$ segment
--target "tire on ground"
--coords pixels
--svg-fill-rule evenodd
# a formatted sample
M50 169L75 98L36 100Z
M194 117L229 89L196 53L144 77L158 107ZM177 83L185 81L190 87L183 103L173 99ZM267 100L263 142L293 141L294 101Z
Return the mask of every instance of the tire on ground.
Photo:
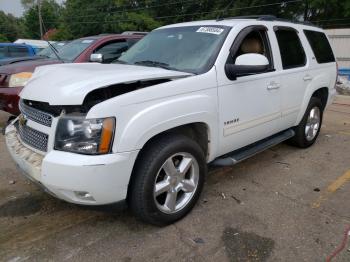
M168 225L180 219L190 212L196 203L199 197L203 187L205 178L207 171L205 156L200 146L194 141L186 136L174 134L174 135L169 134L160 137L146 146L140 153L140 155L137 160L131 179L128 195L128 203L131 210L139 219L145 222L160 226ZM179 152L189 153L196 159L199 169L199 177L197 186L191 199L182 209L172 214L162 212L157 206L153 193L156 179L158 172L168 158Z
M301 121L298 126L294 127L295 135L295 136L288 141L290 145L296 146L302 148L307 148L314 144L319 134L322 124L323 112L323 108L322 103L320 99L313 96L310 100L309 104ZM317 132L315 136L312 140L307 140L306 131L306 126L310 112L314 107L318 107L320 111L320 118L319 127Z

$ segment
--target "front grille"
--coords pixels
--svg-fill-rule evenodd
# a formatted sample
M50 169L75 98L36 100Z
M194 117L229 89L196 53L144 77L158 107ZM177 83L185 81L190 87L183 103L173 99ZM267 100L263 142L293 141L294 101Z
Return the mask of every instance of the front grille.
M27 105L21 100L20 99L19 108L20 110L23 115L29 119L38 123L46 126L51 127L53 116L49 114L34 108Z
M46 134L36 130L28 126L24 125L23 126L19 124L18 120L15 124L15 126L22 141L28 145L34 148L44 152L47 152L48 142L48 137L50 137Z

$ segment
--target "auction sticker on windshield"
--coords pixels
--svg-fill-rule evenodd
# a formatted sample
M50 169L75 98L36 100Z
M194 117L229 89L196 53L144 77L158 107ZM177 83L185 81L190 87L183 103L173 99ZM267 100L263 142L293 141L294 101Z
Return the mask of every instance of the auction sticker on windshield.
M195 32L206 33L207 33L219 35L225 30L221 28L211 27L201 27Z
M95 41L92 39L85 39L87 40L83 40L81 43L85 44L89 44Z

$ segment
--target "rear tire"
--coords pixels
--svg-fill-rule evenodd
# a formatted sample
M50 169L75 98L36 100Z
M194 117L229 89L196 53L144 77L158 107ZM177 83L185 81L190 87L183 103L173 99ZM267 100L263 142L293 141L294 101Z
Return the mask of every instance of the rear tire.
M294 128L295 136L288 141L291 145L296 146L302 148L307 148L314 144L319 134L322 125L323 113L323 108L321 100L318 98L312 97L307 108L305 113L299 125Z
M150 144L141 152L134 169L128 195L128 203L133 213L142 221L155 225L162 226L170 224L180 219L190 212L196 203L202 190L207 171L207 167L204 154L201 148L196 142L185 136L179 135L170 135L161 137Z

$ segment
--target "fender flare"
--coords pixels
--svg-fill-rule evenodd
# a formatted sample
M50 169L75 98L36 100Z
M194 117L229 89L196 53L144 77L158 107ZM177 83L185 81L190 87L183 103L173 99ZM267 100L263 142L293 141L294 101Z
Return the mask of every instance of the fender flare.
M300 122L302 119L309 104L311 98L316 91L322 88L327 88L329 94L329 86L330 80L322 76L319 76L315 78L314 79L309 85L306 90L297 119L295 123L295 126L297 126Z

